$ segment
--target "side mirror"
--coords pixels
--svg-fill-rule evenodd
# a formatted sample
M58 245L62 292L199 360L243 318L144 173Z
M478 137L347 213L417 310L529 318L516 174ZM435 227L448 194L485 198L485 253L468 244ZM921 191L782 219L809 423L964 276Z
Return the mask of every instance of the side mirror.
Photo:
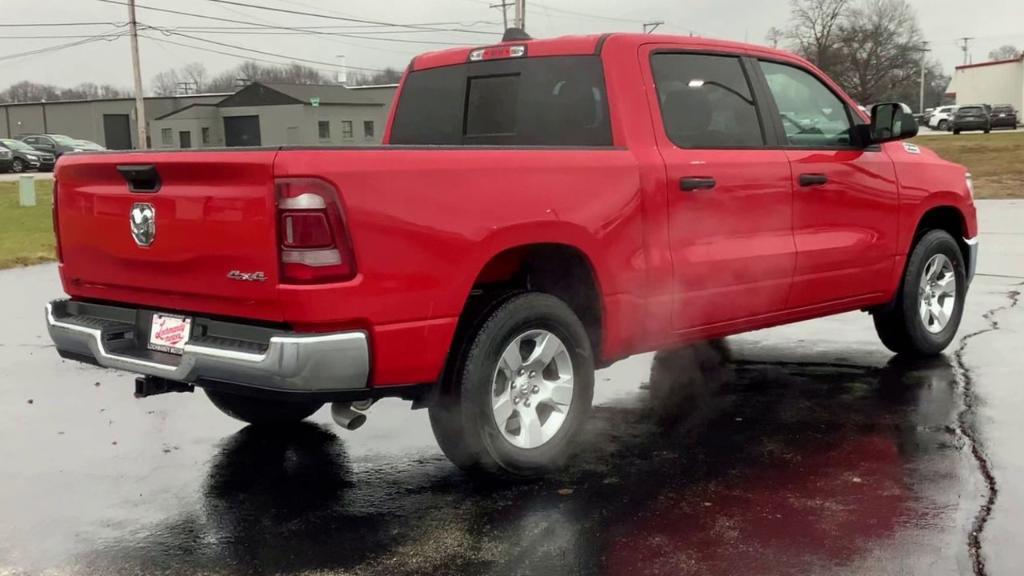
M881 143L912 138L918 134L918 125L909 107L901 103L882 103L873 106L871 112L871 122L869 130L869 138L871 143Z

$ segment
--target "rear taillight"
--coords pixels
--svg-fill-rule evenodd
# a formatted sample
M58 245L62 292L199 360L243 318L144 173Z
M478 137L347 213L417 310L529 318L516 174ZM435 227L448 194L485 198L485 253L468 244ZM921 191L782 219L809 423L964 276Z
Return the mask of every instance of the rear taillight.
M55 242L55 252L58 262L63 262L60 240L59 228L58 193L58 182L55 178L53 185L52 198L52 223Z
M332 186L323 180L308 178L290 178L276 180L279 245L282 283L305 284L344 281L356 276L356 264L338 193Z

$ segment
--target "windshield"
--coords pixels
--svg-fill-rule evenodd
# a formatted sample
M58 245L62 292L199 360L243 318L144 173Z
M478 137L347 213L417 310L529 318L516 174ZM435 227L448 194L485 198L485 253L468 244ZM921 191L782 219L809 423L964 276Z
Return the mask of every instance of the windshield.
M56 134L52 134L48 136L57 143L61 145L68 146L76 146L76 140L64 135Z
M579 146L611 146L612 140L601 60L596 55L492 60L425 70L410 73L402 89L390 139L390 144L427 145Z
M976 115L982 113L982 109L979 107L965 107L958 110L958 114L963 115Z
M32 152L36 150L25 143L18 140L8 139L0 139L0 144L12 150L28 151Z

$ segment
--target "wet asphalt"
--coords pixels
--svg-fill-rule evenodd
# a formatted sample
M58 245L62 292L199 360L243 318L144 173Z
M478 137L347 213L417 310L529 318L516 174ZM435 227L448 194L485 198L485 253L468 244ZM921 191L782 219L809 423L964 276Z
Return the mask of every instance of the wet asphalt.
M133 376L59 360L45 336L41 305L61 292L52 264L0 273L0 576L28 574L524 574L680 575L687 574L1020 574L1024 563L1024 450L1021 439L1024 305L1018 305L1024 281L1024 202L982 203L982 260L958 339L943 357L915 363L892 357L876 340L868 315L855 313L730 338L725 345L635 356L598 373L594 413L578 454L563 473L531 483L468 477L447 462L433 441L426 415L395 399L375 404L364 428L350 433L332 424L326 407L304 425L272 432L247 427L222 415L199 393L133 399ZM667 386L678 392L650 400Z

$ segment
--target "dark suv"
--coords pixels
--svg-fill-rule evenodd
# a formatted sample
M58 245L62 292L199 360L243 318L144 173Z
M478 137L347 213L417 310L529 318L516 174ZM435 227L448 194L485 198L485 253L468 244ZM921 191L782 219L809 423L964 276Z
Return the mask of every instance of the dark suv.
M954 134L958 134L963 131L980 130L988 134L991 130L991 121L988 112L983 106L978 105L976 106L963 106L957 109L957 110L950 120L949 128Z
M65 135L57 134L36 134L21 136L20 140L42 152L53 154L54 158L58 158L65 153L82 151L84 148L74 139Z
M55 163L55 159L54 155L48 152L42 152L19 140L9 139L0 139L0 147L10 151L12 155L11 166L12 171L18 173L28 170L38 170L42 172L52 171Z
M1009 105L998 105L992 108L990 115L990 122L991 128L1016 128L1018 123L1018 118L1017 113L1013 107Z

